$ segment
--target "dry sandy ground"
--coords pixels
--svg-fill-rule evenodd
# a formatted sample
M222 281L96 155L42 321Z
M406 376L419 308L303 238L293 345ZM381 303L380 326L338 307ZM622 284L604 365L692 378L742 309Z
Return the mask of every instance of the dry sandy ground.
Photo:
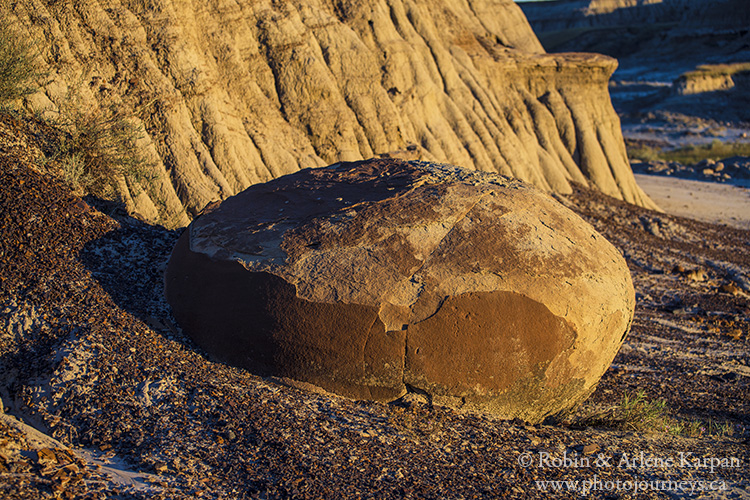
M652 175L636 174L636 181L642 188L666 213L694 219L706 222L723 224L742 229L750 229L750 188L716 183Z

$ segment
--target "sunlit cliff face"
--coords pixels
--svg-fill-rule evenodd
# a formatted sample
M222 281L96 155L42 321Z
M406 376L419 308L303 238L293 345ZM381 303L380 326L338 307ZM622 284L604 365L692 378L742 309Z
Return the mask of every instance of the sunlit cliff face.
M140 144L154 162L153 180L130 180L119 187L131 212L169 226L184 226L210 201L226 198L251 185L305 168L384 155L432 160L511 175L549 191L569 192L571 181L593 186L611 195L641 205L651 204L632 180L617 119L608 100L607 81L615 67L614 60L592 56L546 55L517 5L509 0L473 0L465 5L439 1L413 4L395 0L354 1L335 11L325 2L235 2L232 6L164 0L149 9L90 2L77 10L62 2L44 7L26 0L12 3L9 14L25 37L37 39L51 76L43 91L28 98L32 109L56 109L74 98L83 108L106 110L112 104L132 111L132 122L144 132Z

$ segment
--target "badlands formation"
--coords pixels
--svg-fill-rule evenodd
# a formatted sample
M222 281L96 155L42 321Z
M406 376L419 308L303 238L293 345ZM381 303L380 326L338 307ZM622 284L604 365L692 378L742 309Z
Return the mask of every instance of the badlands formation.
M121 182L132 217L89 198L82 200L62 181L39 168L51 159L44 138L50 127L29 115L0 112L0 498L11 500L47 498L168 499L287 498L581 498L581 491L557 491L557 487L590 480L631 486L630 492L605 491L594 496L748 498L750 451L750 252L748 231L656 212L615 198L649 204L632 183L617 122L606 94L606 78L614 67L613 59L579 55L545 55L515 5L508 1L424 2L256 2L21 0L3 3L3 11L26 38L37 40L51 80L24 105L51 114L77 101L93 112L119 104L143 130L142 145L151 153L156 180L139 188L131 178ZM214 359L180 330L164 297L164 269L181 232L142 219L183 227L210 201L228 197L249 185L314 166L372 155L444 160L478 169L513 173L540 186L589 223L618 249L631 273L637 298L631 331L590 397L572 414L537 425L480 412L453 411L413 391L387 404L297 390ZM634 457L680 461L680 457L738 459L735 467L600 467ZM578 460L579 467L529 467L523 457ZM537 320L565 316L559 304L537 298L550 312ZM328 242L298 248L312 257ZM632 491L635 484L661 487L660 491ZM210 207L194 227L213 220ZM678 52L663 57L682 66ZM398 334L398 322L380 322Z
M635 298L628 268L619 252L588 224L549 196L528 185L498 175L421 162L382 159L309 169L249 188L194 221L184 233L172 254L166 276L167 297L182 328L204 349L221 360L259 374L292 378L356 399L391 401L410 391L427 395L432 402L453 407L490 411L505 419L519 418L535 422L570 411L591 393L623 342L632 321Z
M611 58L588 54L546 55L519 8L512 0L471 0L463 2L388 0L334 3L318 0L209 2L162 0L83 1L45 2L24 0L8 3L7 14L21 36L38 43L41 64L51 72L43 90L25 100L26 108L50 114L71 105L105 114L111 105L129 111L132 123L142 131L141 144L153 163L153 180L121 179L120 189L131 214L172 227L185 226L206 204L236 194L248 186L305 168L378 156L430 160L514 176L548 191L571 193L571 181L592 187L621 200L652 208L653 204L636 185L628 163L618 121L610 103L606 84L617 63Z

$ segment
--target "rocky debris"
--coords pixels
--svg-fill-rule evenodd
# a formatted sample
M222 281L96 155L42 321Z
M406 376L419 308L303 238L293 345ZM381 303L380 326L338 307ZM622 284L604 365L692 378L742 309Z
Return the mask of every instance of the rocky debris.
M501 176L430 163L389 160L370 160L307 170L249 188L193 222L177 244L167 269L165 293L181 326L197 343L219 359L261 374L297 379L352 398L390 401L403 395L408 387L426 392L433 402L536 422L570 409L587 396L618 350L632 319L634 297L627 265L616 250L573 213L535 188Z
M11 417L7 415L0 415L0 486L0 494L3 498L14 499L25 498L34 499L49 498L64 499L121 497L125 495L129 498L151 498L133 487L128 487L112 482L103 468L99 465L86 460L76 450L69 448Z
M718 291L722 293L725 293L737 296L742 294L742 289L735 284L736 283L724 283L719 286Z
M657 149L673 149L692 146L710 146L714 141L747 143L748 135L748 124L744 122L733 122L724 109L717 109L716 115L725 115L713 118L702 115L701 106L694 106L692 115L679 112L658 109L654 111L638 112L630 114L624 113L623 132L626 137L626 144L628 148L638 148L647 147ZM704 96L703 100L711 102L711 98ZM613 100L617 96L613 92ZM684 99L694 99L688 97Z
M250 185L306 168L382 155L419 154L418 158L511 175L550 191L571 192L570 181L588 184L613 196L646 206L653 206L633 180L627 164L621 133L608 97L607 82L617 63L610 58L591 54L546 55L517 5L511 0L430 1L372 0L342 4L313 0L242 2L233 4L160 0L158 8L94 0L81 7L64 1L47 4L24 0L11 3L5 13L23 37L37 41L50 77L43 90L27 99L25 106L51 115L75 102L80 110L132 110L131 121L144 133L140 145L155 165L155 180L146 183L131 179L123 194L131 211L146 219L183 227L209 202L236 194Z
M718 161L709 159L690 165L685 165L678 162L656 161L641 161L635 160L631 162L634 173L676 177L704 181L743 185L750 186L750 157L737 156Z
M0 331L23 335L22 343L0 336L0 391L7 416L19 416L61 444L30 445L27 431L0 432L0 454L25 469L0 476L0 495L4 500L62 498L36 462L36 448L73 449L80 458L94 452L103 462L102 475L66 486L73 498L210 498L457 498L581 498L581 493L543 491L536 481L630 481L722 481L722 497L746 499L750 485L744 464L750 463L749 339L750 305L747 296L719 293L718 286L749 276L748 232L650 212L581 188L559 199L582 215L625 254L638 294L633 329L581 413L619 404L623 396L642 389L650 400L665 399L669 414L684 425L697 423L694 435L673 431L624 431L564 424L534 425L436 406L416 392L389 404L358 401L303 391L212 361L179 331L163 299L163 269L179 234L114 213L115 219L98 211L93 199L84 213L62 184L41 177L23 157L2 157L0 190L0 242L25 240L19 252L0 257ZM647 458L738 457L742 467L701 468L595 467L598 456L613 464L642 454ZM692 283L669 271L675 267L707 269L708 281ZM560 460L564 457L590 458L590 466L571 467L537 466L540 459ZM114 478L162 470L161 476L137 480L143 491L117 482ZM659 238L645 229L640 217L659 217L664 228ZM687 496L689 491L648 492L630 497ZM583 456L575 447L595 443L601 451ZM45 258L18 258L43 247ZM530 456L536 466L521 465Z
M684 268L682 265L678 264L672 269L672 273L675 273L684 276L688 280L700 282L706 281L708 279L708 275L704 269L698 268L689 270Z

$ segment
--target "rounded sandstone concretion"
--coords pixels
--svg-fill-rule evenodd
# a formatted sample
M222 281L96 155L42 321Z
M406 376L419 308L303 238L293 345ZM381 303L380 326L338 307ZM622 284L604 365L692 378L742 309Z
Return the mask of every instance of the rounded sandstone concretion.
M346 397L386 401L401 397L407 390L424 391L435 403L492 412L506 418L518 417L533 422L566 412L586 398L610 364L631 325L635 299L629 271L619 252L587 223L547 195L530 186L501 176L430 163L393 160L370 160L305 170L251 187L195 220L180 238L172 254L166 274L166 295L183 330L215 358L262 375L272 375L309 383Z

